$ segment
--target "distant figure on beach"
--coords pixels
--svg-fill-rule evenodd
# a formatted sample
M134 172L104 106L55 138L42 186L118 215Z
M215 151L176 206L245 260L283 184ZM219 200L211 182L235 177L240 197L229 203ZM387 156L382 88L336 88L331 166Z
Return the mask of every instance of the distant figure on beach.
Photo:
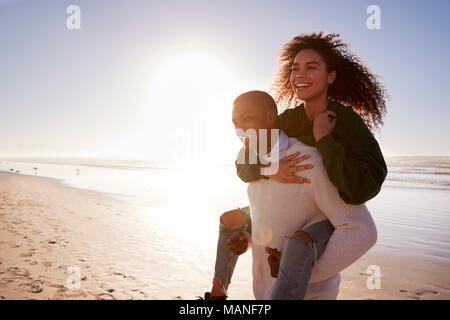
M79 175L80 173L80 171L77 167L76 171L76 175Z
M215 271L211 292L205 293L205 299L226 299L227 291L238 256L246 251L250 244L254 251L255 245L254 224L261 226L261 217L272 223L268 226L266 236L272 239L281 235L273 233L288 216L292 215L288 205L297 198L291 193L296 187L301 198L306 189L315 190L313 177L317 177L317 171L325 171L329 180L325 182L321 180L323 185L332 184L341 202L334 201L333 206L346 206L347 212L324 212L323 205L330 205L333 192L330 187L312 192L317 212L313 213L314 220L304 221L301 217L304 208L298 212L296 230L282 229L281 233L291 238L292 247L278 242L268 242L265 251L267 255L267 265L252 268L255 277L263 282L254 281L254 291L256 299L335 299L338 293L339 281L339 272L351 264L358 255L372 246L377 234L369 214L365 213L366 220L360 227L364 227L362 247L348 245L350 250L339 259L341 240L346 238L341 233L346 224L357 223L361 213L353 208L366 208L363 204L378 194L387 174L387 168L380 148L371 131L383 124L382 120L386 111L384 98L387 93L379 81L355 55L349 51L337 34L324 35L322 32L297 36L284 45L279 55L279 65L272 87L278 108L287 109L277 117L276 125L281 131L278 146L285 146L279 156L277 174L267 175L259 154L257 164L236 163L238 176L245 182L249 182L249 194L250 206L229 211L221 215L220 222ZM307 265L311 256L305 254L304 250L291 250L296 246L301 247L306 243L316 249L313 256L314 266L305 295L290 288L288 280L308 278L308 269L294 270L290 261L303 261ZM272 111L251 110L245 118L233 119L238 129L258 128L255 118L268 118ZM329 219L335 229L330 238L328 228L306 229L319 219ZM262 194L258 197L251 191L263 188L276 190L276 198L268 194L264 200ZM315 281L327 281L328 292L320 292ZM249 150L248 145L240 151L238 158L259 150ZM317 250L329 236L329 242L319 258ZM331 272L324 278L318 279L315 274L321 274L321 267ZM232 115L242 108L236 98ZM252 255L261 261L261 250ZM268 269L274 278L272 282L267 279ZM295 138L300 142L297 146L287 137ZM265 208L272 208L272 217ZM300 164L308 159L312 163ZM267 201L267 197L280 200ZM297 150L291 154L285 150ZM316 163L318 153L321 161ZM339 219L332 214L341 214ZM329 200L321 203L323 197ZM288 194L295 198L285 198ZM265 107L258 102L260 108ZM342 222L348 218L350 222ZM303 102L293 108L299 102Z
M35 172L35 174L37 174L37 170L38 168L37 167L33 167L33 168Z

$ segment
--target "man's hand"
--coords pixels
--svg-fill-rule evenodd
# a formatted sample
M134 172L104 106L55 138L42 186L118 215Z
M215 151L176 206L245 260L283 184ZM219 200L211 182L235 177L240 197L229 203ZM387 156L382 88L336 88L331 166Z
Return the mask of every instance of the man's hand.
M271 272L271 277L277 278L279 271L280 262L281 258L281 252L276 249L267 247L265 247L265 251L269 254L268 259L267 258Z
M238 231L240 232L235 232L231 238L227 241L229 248L231 251L238 255L240 255L246 252L248 247L248 238L244 232L242 231Z
M336 125L337 121L336 114L331 111L327 110L315 117L313 125L313 132L316 142L323 138L325 136L331 133L334 129Z
M301 165L297 166L297 164L309 158L309 155L305 155L296 159L295 158L299 155L299 151L293 154L285 157L280 160L277 173L274 175L267 175L267 177L281 183L299 183L301 184L306 183L310 183L310 180L295 175L295 173L301 171L311 169L314 165Z

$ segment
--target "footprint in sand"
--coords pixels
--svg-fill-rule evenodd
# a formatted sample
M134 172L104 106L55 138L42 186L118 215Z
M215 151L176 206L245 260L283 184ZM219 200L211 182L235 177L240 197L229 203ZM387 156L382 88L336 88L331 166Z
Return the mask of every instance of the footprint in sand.
M108 293L102 293L100 294L96 294L95 296L96 300L116 300L114 296Z
M371 273L361 272L360 275L363 276L370 276L373 274Z
M56 300L62 300L66 299L83 297L87 297L86 293L80 290L70 290L65 287L65 286L58 284L49 284L48 286L53 288L57 288L58 289L51 299Z
M129 276L127 276L123 274L118 272L114 272L113 275L117 275L122 277L124 278L128 278L133 280L137 280L132 276L127 275Z
M42 284L45 282L41 280L35 280L30 283L23 283L18 286L23 287L25 287L27 291L29 291L33 293L39 293L43 291Z
M14 279L10 278L2 278L4 279L0 279L0 287L5 287L8 283L13 282L14 282Z
M11 272L15 275L20 276L27 277L31 274L30 273L27 269L24 268L10 267L6 269L8 270L7 271Z
M409 298L417 300L419 300L423 299L426 295L439 295L439 292L434 290L426 290L415 292L410 292L406 290L402 289L399 290L399 291L406 294Z
M33 256L33 255L35 252L31 250L29 252L20 254L20 257L29 257Z
M434 290L423 290L425 291L416 292L416 295L421 296L429 294L434 295L439 295L439 292Z
M115 272L114 271L113 275L118 275L124 277L122 278L126 278L126 276L121 273Z
M46 267L51 267L53 263L53 262L48 261L45 261L41 262L42 265Z

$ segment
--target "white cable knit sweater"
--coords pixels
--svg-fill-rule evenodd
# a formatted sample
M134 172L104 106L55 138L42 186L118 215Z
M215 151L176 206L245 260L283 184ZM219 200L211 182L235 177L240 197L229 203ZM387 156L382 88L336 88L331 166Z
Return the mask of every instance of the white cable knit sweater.
M339 290L340 280L339 273L358 259L376 243L377 235L375 224L366 206L346 204L340 197L336 188L330 181L323 165L320 153L314 148L306 145L293 138L289 138L281 131L279 144L287 146L287 150L280 150L279 158L300 151L300 156L309 154L310 158L300 164L313 164L315 168L299 172L298 175L309 179L312 184L283 184L270 179L261 179L250 183L248 187L248 195L251 209L252 223L252 235L251 239L253 260L253 290L256 299L270 299L272 289L276 279L270 276L270 270L267 260L268 255L265 251L265 246L276 248L281 251L286 236L293 236L296 231L311 224L328 219L335 228L324 252L313 268L305 299L336 299Z

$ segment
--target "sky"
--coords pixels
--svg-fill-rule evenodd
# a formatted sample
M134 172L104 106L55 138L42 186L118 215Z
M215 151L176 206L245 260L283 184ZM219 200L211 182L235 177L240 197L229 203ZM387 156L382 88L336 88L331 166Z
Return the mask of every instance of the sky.
M450 8L450 1L385 1L377 0L309 1L257 0L245 1L55 0L0 0L0 157L21 156L44 157L109 157L197 161L202 160L232 163L240 145L231 121L232 100L239 94L249 90L268 90L277 66L277 55L282 45L300 33L320 31L337 33L383 82L389 93L385 123L376 137L385 155L450 155L449 109L446 95L450 90L448 57L450 53L448 37ZM381 12L381 29L369 30L366 25L368 5L379 5ZM81 30L70 30L65 23L71 14L65 11L71 5L78 5L81 11Z

